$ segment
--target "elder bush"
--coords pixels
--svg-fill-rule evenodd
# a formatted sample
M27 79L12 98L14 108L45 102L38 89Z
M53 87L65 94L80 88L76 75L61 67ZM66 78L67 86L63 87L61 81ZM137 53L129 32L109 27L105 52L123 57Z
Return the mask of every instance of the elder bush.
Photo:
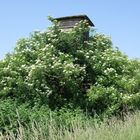
M53 109L69 105L75 106L87 111L91 114L105 114L110 115L135 109L139 108L140 94L140 83L139 76L140 64L138 60L132 60L122 53L116 48L114 48L110 38L102 34L95 33L87 41L84 33L90 30L86 21L82 21L70 31L64 32L59 29L59 24L54 20L54 25L45 32L35 31L27 38L20 39L17 44L13 53L6 56L0 63L0 98L3 99L11 98L21 103L29 103L32 107L36 105L47 105Z

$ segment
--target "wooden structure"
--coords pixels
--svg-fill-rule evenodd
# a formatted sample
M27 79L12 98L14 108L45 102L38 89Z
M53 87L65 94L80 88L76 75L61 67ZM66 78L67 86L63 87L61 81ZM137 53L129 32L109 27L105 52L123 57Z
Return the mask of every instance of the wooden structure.
M64 30L67 30L73 28L75 25L76 24L80 22L82 20L87 20L87 21L89 24L89 26L93 27L94 25L90 19L89 19L87 15L75 15L77 16L73 16L61 17L53 19L56 20L60 23L60 28Z
M87 20L87 21L89 25L89 26L94 27L94 25L90 19L89 19L87 15L77 15L75 16L69 16L56 18L53 20L57 20L59 22L60 28L62 31L66 31L66 32L73 28L73 27L81 21L83 20ZM89 38L89 32L85 32L84 35L84 40L88 40Z

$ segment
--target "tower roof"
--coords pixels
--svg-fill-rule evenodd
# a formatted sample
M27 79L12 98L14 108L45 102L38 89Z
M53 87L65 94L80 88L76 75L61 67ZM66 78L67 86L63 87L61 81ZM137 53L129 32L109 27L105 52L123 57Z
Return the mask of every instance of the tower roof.
M87 15L76 15L72 16L60 17L53 19L56 20L62 24L61 26L68 26L69 23L69 27L71 27L75 25L77 23L82 20L87 20L90 26L94 26L93 22L91 21Z

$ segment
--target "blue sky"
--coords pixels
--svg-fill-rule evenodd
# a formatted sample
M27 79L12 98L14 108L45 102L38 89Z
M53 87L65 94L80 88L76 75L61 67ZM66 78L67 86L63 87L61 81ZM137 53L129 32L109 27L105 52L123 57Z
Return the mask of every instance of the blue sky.
M80 0L40 0L4 0L0 2L0 59L4 58L5 54L9 52L12 52L16 44L17 40L24 37L28 37L31 32L35 30L42 30L46 29L51 24L46 17L50 16L57 17L74 15L83 14L87 14L91 20L92 20L96 27L97 32L103 33L112 37L113 42L115 46L119 47L120 50L126 54L131 58L140 58L140 4L140 0L86 0L88 1Z

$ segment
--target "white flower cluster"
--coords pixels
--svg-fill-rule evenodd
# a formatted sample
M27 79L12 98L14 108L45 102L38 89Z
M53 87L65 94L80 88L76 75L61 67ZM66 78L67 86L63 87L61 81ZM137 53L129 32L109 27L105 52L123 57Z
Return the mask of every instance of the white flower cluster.
M116 73L116 70L113 68L106 68L108 69L104 70L104 74L107 75L111 73Z

